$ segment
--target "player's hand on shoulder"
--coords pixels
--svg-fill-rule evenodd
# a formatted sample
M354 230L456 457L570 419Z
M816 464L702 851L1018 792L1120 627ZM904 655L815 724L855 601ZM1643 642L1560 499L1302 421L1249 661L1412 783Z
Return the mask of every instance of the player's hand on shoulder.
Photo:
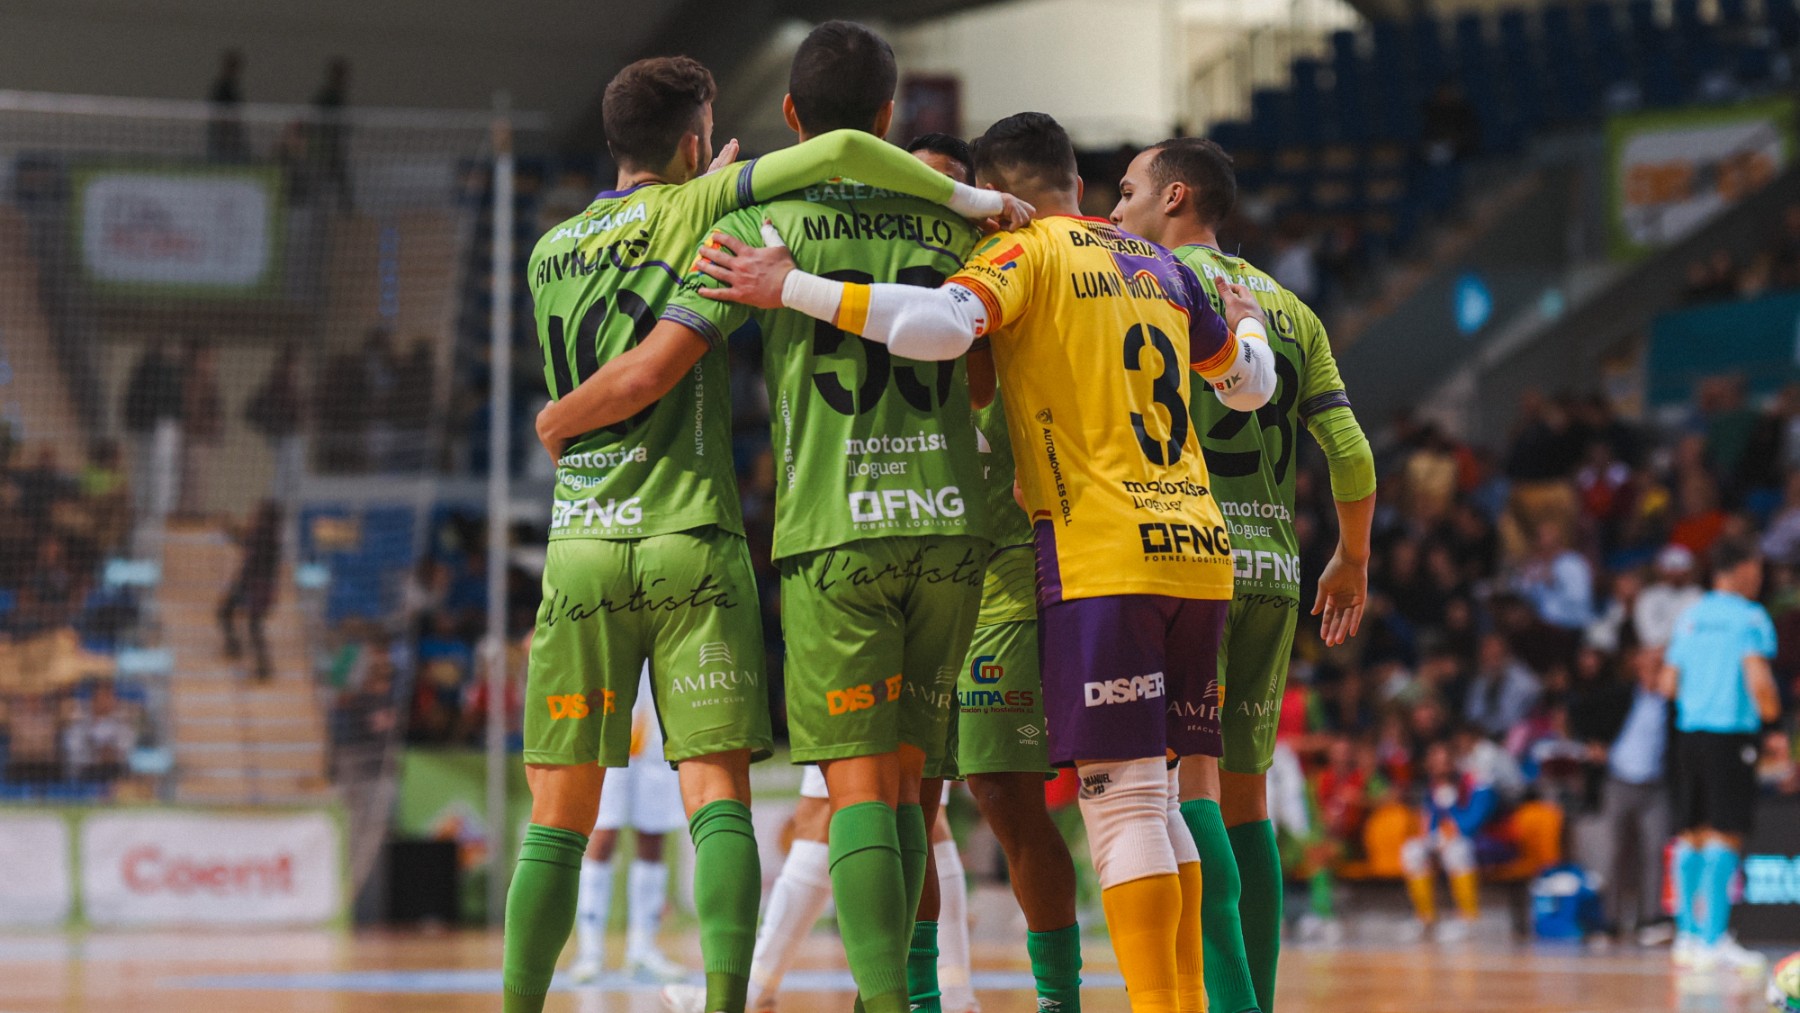
M786 278L795 268L793 259L773 224L765 220L762 230L767 247L754 247L731 235L715 232L701 251L696 265L701 272L723 283L725 288L700 288L700 294L714 300L740 303L763 309L773 309L782 307L782 291Z
M1009 193L1001 193L1003 208L1000 214L983 223L983 233L999 230L1015 230L1023 228L1035 218L1035 206ZM992 228L986 227L991 224Z
M709 174L725 167L736 161L740 150L739 140L732 138L719 150L716 156L710 164L707 170Z
M1236 283L1221 281L1219 285L1224 309L1223 315L1229 327L1235 332L1239 324L1246 318L1254 319L1263 325L1266 333L1269 324L1260 305L1254 298L1246 287Z

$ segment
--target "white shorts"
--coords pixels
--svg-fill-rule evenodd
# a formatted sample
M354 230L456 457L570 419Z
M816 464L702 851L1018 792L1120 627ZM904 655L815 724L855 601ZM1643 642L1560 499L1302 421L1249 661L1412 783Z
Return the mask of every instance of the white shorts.
M819 766L808 764L803 769L803 776L800 792L801 797L824 800L829 798L825 779ZM942 790L940 805L948 805L952 782L945 780Z
M665 761L661 731L654 712L646 668L639 690L636 718L642 723L642 741L626 767L609 769L604 779L595 830L616 830L629 827L646 834L667 834L686 827L687 820L682 800L678 773Z
M642 833L657 834L671 833L686 826L687 821L681 797L678 774L661 758L660 751L656 757L633 757L627 767L610 769L604 779L595 830L618 830L629 826Z

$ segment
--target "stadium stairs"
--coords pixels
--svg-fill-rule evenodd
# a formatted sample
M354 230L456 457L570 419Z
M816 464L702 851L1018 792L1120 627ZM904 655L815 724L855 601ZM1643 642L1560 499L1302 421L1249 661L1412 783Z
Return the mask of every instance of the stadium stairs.
M235 577L241 554L236 544L216 526L171 528L166 538L165 557L157 607L173 666L170 700L175 766L174 800L183 803L226 804L301 804L325 801L333 795L327 778L328 740L325 713L311 674L304 615L291 592L279 596L264 625L273 673L265 682L255 679L249 647L238 661L225 658L217 615L218 604ZM285 572L280 586L293 587Z

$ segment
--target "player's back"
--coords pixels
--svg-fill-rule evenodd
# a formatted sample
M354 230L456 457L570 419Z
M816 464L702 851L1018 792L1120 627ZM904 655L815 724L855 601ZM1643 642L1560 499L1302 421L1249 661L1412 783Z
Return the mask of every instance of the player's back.
M777 467L775 558L867 538L902 535L987 533L971 507L980 485L979 460L963 362L925 362L892 356L886 347L789 309L757 312L763 333L765 371L773 420L773 450ZM957 269L978 237L973 227L950 211L926 201L844 180L809 187L727 217L719 228L758 245L762 220L773 222L802 269L837 281L892 282L935 288ZM693 304L685 294L676 305Z
M1265 312L1278 383L1268 403L1254 412L1234 412L1214 398L1197 398L1191 404L1193 421L1201 439L1215 494L1226 517L1237 550L1239 587L1296 597L1299 589L1298 546L1292 522L1298 443L1305 421L1322 410L1349 405L1323 326L1311 308L1250 262L1206 246L1188 245L1174 253L1194 271L1215 310L1223 306L1218 284L1231 281L1247 289Z
M988 319L1001 321L992 341L1023 493L1038 534L1042 601L1116 594L1161 594L1187 598L1230 597L1229 539L1209 490L1206 465L1190 423L1190 307L1204 311L1194 278L1168 252L1101 219L1052 216L985 241L958 278L989 304Z
M601 193L583 212L544 234L531 253L528 272L548 389L553 399L565 396L609 360L636 345L654 327L694 250L719 212L728 179L722 174L682 185L652 184ZM559 465L550 537L636 538L714 524L741 533L741 513L731 461L718 449L729 446L728 375L724 355L715 349L673 390L629 420L584 434L569 444Z

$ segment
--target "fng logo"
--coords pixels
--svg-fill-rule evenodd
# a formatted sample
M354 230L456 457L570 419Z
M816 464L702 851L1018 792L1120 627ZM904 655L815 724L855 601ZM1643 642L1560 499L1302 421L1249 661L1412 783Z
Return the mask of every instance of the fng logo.
M897 699L901 691L903 678L901 674L897 674L878 684L864 684L841 690L829 690L826 695L829 714L833 716L869 709L880 703ZM885 693L881 699L877 699L876 685L882 687Z
M549 695L546 699L551 721L566 719L578 720L590 716L591 710L587 695L579 694ZM602 714L613 714L615 709L615 693L610 690L603 690L600 705Z
M853 523L865 523L900 520L905 513L915 522L924 517L956 518L963 515L965 506L958 487L952 486L936 490L914 490L886 489L879 492L867 491L848 493L848 503Z
M1085 706L1091 707L1158 698L1164 696L1164 673L1159 672L1148 675L1084 683Z
M997 664L993 664L996 656L990 655L976 657L971 665L971 678L978 684L989 685L999 682L1004 676L1004 666Z
M1150 555L1185 554L1196 553L1203 548L1208 555L1218 555L1230 551L1229 537L1222 527L1201 528L1190 524L1169 524L1157 522L1138 525L1143 553Z

